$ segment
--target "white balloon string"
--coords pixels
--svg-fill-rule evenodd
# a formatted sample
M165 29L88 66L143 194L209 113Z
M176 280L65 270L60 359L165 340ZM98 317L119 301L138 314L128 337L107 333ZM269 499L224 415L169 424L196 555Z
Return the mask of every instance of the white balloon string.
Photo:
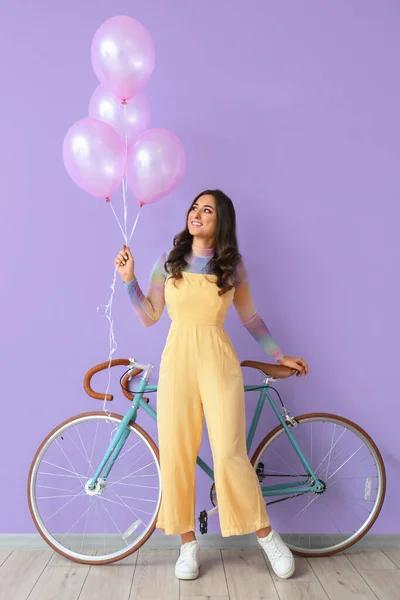
M127 194L126 183L126 175L124 175L122 182L123 205L124 209L124 239L127 240L127 221L128 211L126 198Z
M138 212L138 213L131 231L130 235L128 239L128 245L129 245L132 238L132 237L137 225L141 212L141 205Z
M123 228L112 204L111 200L109 200L108 203L110 206L117 222L119 226L125 242L126 245L128 242L126 233L125 233Z
M127 239L127 218L128 214L127 199L127 177L125 172L122 182L123 203L124 209L124 221L125 239ZM125 165L127 164L128 144L127 134L126 129L124 134L125 148ZM126 102L122 104L124 112L124 122L126 123L127 110L127 106Z
M118 345L115 339L114 332L114 321L112 317L112 308L115 291L116 280L117 274L117 267L115 267L114 272L113 280L111 286L110 284L111 293L107 304L98 306L97 309L99 312L101 308L105 308L103 316L109 321L109 354L108 361L109 359L108 370L108 379L106 391L104 396L103 405L103 410L109 417L112 413L107 410L107 402L106 398L109 392L110 387L111 383L111 362Z
M108 380L103 402L103 410L109 418L111 413L107 408L107 396L109 392L111 384L111 365L114 354L118 346L115 338L114 329L114 320L112 314L113 301L114 299L117 274L118 269L115 267L112 282L110 286L111 292L107 304L97 307L98 313L102 307L105 310L103 316L109 321L109 340L108 373ZM127 220L128 216L127 199L127 178L125 173L122 182L122 189L124 213L124 228L121 223L111 201L109 201L110 206L121 231L126 245L129 245L136 228L140 215L141 204L129 237L127 237ZM125 131L125 155L127 160L127 134ZM126 117L126 103L124 106L125 115Z

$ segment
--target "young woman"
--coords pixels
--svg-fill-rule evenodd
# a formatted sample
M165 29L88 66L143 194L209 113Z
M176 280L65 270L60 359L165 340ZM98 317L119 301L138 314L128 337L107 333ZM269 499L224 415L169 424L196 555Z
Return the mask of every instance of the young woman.
M115 261L136 313L145 326L153 325L161 316L165 303L172 321L160 365L157 400L157 422L163 490L156 526L169 534L181 534L182 545L174 573L180 579L195 579L199 573L199 547L195 535L195 467L202 436L203 416L206 420L213 458L216 490L222 537L257 532L257 540L268 557L276 574L283 578L291 578L295 568L292 554L276 531L271 528L258 478L249 460L246 448L244 384L239 360L223 325L229 307L233 303L243 324L270 357L301 375L307 375L308 367L304 359L286 356L273 338L253 304L246 270L238 250L235 209L232 202L221 190L207 190L198 195L188 210L185 229L175 236L172 251L161 255L153 268L147 293L143 293L134 274L134 260L129 248L123 246Z

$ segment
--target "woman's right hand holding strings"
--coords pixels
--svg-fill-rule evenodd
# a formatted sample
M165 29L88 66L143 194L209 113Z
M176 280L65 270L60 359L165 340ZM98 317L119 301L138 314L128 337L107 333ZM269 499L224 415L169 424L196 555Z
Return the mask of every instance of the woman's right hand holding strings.
M135 278L134 271L134 259L130 250L126 245L123 245L121 250L115 259L114 263L124 283L128 283Z

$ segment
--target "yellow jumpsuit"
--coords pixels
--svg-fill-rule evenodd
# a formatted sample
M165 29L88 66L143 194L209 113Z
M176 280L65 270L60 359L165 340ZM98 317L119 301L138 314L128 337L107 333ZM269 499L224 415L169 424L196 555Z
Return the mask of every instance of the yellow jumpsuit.
M257 475L248 458L246 447L246 423L244 385L239 360L223 325L234 295L234 289L219 296L215 276L183 272L183 279L175 280L170 277L165 281L165 301L172 322L161 360L157 399L157 420L162 482L162 499L156 526L169 534L180 534L195 529L195 477L196 461L202 437L203 415L205 416L213 458L216 490L221 532L225 536L250 533L270 524Z
M202 437L203 417L205 415L213 458L216 490L222 536L250 533L270 524L257 476L249 460L246 449L246 424L244 386L239 360L223 325L228 310L233 302L243 324L269 356L277 360L285 356L256 310L251 296L247 273L242 261L238 264L235 288L220 296L215 275L208 274L208 264L214 249L193 249L182 278L175 281L165 270L166 253L160 256L153 268L147 293L143 294L136 277L125 285L137 315L146 327L158 322L166 303L172 322L161 360L157 399L157 420L163 493L156 526L169 534L180 534L195 529L195 483L196 461Z

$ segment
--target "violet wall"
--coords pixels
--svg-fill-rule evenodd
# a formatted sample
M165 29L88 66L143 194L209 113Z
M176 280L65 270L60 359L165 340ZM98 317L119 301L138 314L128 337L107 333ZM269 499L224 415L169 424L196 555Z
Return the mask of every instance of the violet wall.
M170 128L180 136L187 150L188 166L183 183L169 198L144 210L132 245L139 279L145 287L152 264L182 226L189 201L204 187L220 187L232 197L237 207L241 250L248 266L257 307L285 351L309 360L309 378L280 383L279 389L293 414L317 410L338 413L358 422L372 435L384 455L388 474L388 496L373 533L400 533L397 501L400 492L399 463L397 360L399 333L399 209L400 106L399 55L400 5L388 0L285 1L239 0L115 2L71 0L62 4L45 0L7 4L0 20L2 53L0 162L2 169L1 212L2 402L0 453L2 458L0 532L34 532L26 501L26 479L31 459L40 441L51 428L74 413L100 409L101 404L84 395L81 382L86 369L108 358L108 322L95 309L107 300L115 256L122 239L108 205L81 192L66 175L61 156L62 139L71 123L86 115L89 98L97 83L90 62L90 42L97 27L110 16L127 13L141 21L153 35L157 52L156 70L146 90L152 111L151 125ZM144 329L131 311L127 295L119 284L114 309L118 349L115 355L158 363L169 323L166 313L154 328ZM241 359L268 360L232 312L226 325ZM198 470L198 511L208 507L209 480ZM264 412L262 434L276 424L271 410ZM143 413L138 421L156 435L154 423ZM112 410L125 412L128 402L119 395ZM207 437L203 439L202 457L211 460ZM257 398L248 397L248 419L252 415ZM210 522L210 532L219 532L218 518ZM130 217L136 215L137 205L130 196ZM258 374L246 375L246 381L259 381ZM116 390L118 378L114 375L112 389Z

